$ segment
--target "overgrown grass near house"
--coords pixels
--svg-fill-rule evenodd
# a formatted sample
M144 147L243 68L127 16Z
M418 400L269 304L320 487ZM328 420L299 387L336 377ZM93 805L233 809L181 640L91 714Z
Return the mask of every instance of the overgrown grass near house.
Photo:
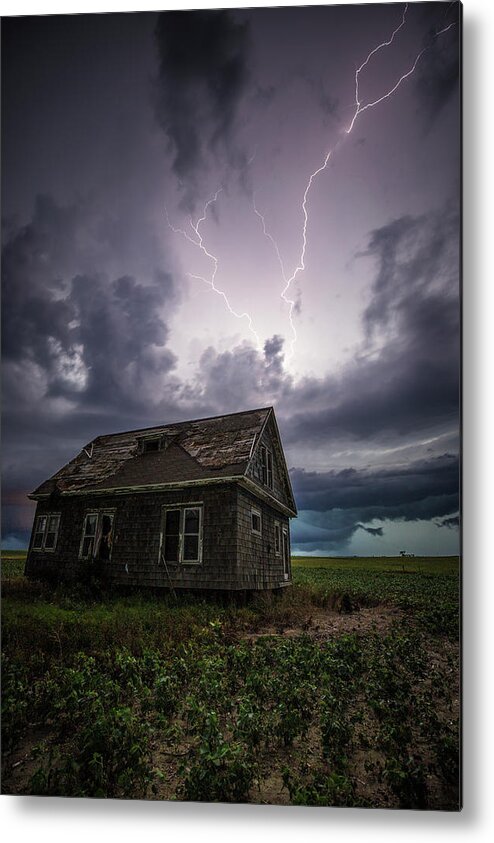
M3 561L3 669L2 698L3 792L83 796L261 802L288 804L458 809L459 744L458 715L458 613L459 575L457 559L292 559L294 586L277 598L262 594L247 605L222 604L199 597L143 594L119 595L44 586L24 580L22 557L9 553Z

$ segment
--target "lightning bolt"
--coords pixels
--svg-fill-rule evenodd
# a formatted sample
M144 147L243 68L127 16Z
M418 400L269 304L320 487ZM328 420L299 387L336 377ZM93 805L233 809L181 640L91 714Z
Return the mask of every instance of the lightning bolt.
M296 329L293 320L294 301L288 298L287 293L299 273L305 270L305 257L307 245L307 231L309 219L307 208L307 203L310 191L314 182L321 173L326 170L330 160L336 151L341 142L341 137L332 148L326 154L322 164L310 174L303 195L301 206L303 219L302 230L302 247L298 261L290 277L287 280L278 244L267 229L264 216L257 209L254 200L254 211L261 220L264 234L271 242L275 250L282 272L282 276L285 286L280 296L289 306L289 319L293 335L287 362L292 358L297 337ZM390 37L373 48L355 72L355 112L349 126L343 134L348 135L352 132L356 121L360 114L375 107L386 99L390 98L407 78L413 74L423 54L429 49L430 45L423 48L417 55L410 69L400 77L396 83L384 94L377 99L362 105L359 88L359 78L361 73L376 53L392 44L396 36L405 24L408 7L406 2L403 12L401 22L393 31ZM434 40L454 26L454 22L434 34Z
M270 241L275 251L280 268L284 286L280 296L288 306L289 319L292 335L287 362L293 357L297 334L293 317L296 302L287 295L298 274L305 270L305 259L307 247L307 231L309 223L309 215L307 207L310 192L317 177L326 170L331 159L345 136L350 135L360 114L375 107L393 95L407 78L413 74L423 54L429 49L430 45L425 46L417 55L410 69L401 76L391 88L375 100L363 104L360 98L360 75L376 53L392 44L396 36L405 25L408 7L406 2L401 21L388 38L373 48L355 72L355 110L352 120L342 136L326 154L321 164L310 174L303 193L301 205L302 219L302 245L298 260L290 276L287 276L278 244L267 228L265 217L257 208L254 195L253 209L261 223L264 236ZM203 282L222 298L228 310L235 318L247 320L249 329L255 338L258 346L262 348L261 340L254 327L252 318L248 312L239 313L233 309L225 292L217 287L216 282L219 260L204 244L204 238L200 230L201 225L206 221L209 208L215 204L222 190L222 187L205 203L202 215L195 224L189 217L189 224L195 236L184 230L173 226L170 221L165 207L165 212L169 228L176 234L180 234L189 242L201 251L214 265L209 278L191 273L186 273L189 277ZM433 41L456 25L454 21L434 34ZM252 163L256 155L257 149L246 164Z
M254 327L252 318L248 312L239 313L233 309L225 292L217 287L215 283L218 268L219 260L215 255L210 252L204 244L204 238L200 231L200 226L207 218L208 209L211 205L215 204L223 188L219 188L216 192L205 204L202 215L195 224L190 217L189 222L191 228L195 234L197 239L190 235L187 231L173 226L170 221L166 207L165 211L168 227L176 234L180 234L189 242L201 250L204 255L213 263L213 269L210 278L188 272L187 276L193 279L202 281L224 300L227 308L232 315L239 320L243 319L247 320L249 329L255 337L258 347L262 349L262 343L259 336Z
M289 319L292 331L292 339L290 343L290 360L294 350L294 344L297 338L297 334L293 320L293 312L295 305L295 301L286 297L286 293L289 287L289 281L286 276L283 260L277 243L266 227L265 216L257 209L254 193L253 202L253 206L254 212L261 221L264 236L271 241L277 257L285 287L281 293L281 298L289 305Z

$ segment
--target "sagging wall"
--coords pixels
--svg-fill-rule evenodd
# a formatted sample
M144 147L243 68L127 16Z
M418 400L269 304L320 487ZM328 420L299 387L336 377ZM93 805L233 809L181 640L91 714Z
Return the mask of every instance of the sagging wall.
M111 582L132 586L169 587L171 581L159 556L162 506L169 505L203 503L203 557L201 565L168 566L172 584L176 588L225 590L245 588L238 580L237 557L237 492L235 484L220 484L204 487L186 487L181 490L103 496L91 495L63 497L40 501L35 516L60 512L60 528L56 547L53 552L32 550L32 539L26 563L26 575L35 578L49 578L77 581L87 572L91 562L78 559L85 516L88 511L114 510L113 541L110 561L102 563L102 570Z
M288 562L288 579L284 577L283 547L277 555L275 544L275 522L287 529L289 542L289 519L271 506L249 492L239 487L237 493L238 528L237 537L238 581L243 589L252 590L274 589L291 584L291 562ZM261 536L253 532L251 517L253 508L261 513Z

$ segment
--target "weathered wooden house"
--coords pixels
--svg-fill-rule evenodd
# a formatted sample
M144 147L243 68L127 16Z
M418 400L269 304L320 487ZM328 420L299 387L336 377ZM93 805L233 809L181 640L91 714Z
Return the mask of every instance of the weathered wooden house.
M297 514L294 498L273 407L97 437L70 462L29 496L38 502L26 565L27 576L75 581L94 571L113 584L184 589L247 591L277 589L291 583L289 519Z

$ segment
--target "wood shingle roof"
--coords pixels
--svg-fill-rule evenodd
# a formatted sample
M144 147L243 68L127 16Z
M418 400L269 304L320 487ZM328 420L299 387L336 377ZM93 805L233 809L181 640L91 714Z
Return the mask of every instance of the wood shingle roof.
M191 481L204 481L244 475L255 444L272 410L268 407L233 414L176 423L120 433L99 436L90 443L72 460L35 490L30 497L36 499L56 492L70 494L119 488L136 489L153 485ZM160 440L160 450L143 452L142 441L156 438Z

